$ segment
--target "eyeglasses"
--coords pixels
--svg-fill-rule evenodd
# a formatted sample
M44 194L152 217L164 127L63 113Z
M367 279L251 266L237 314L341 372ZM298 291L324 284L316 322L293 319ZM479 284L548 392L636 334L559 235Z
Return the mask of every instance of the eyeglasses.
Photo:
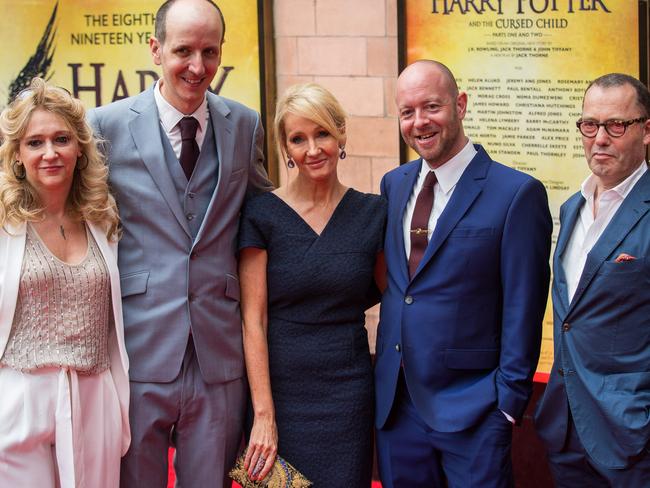
M625 120L618 120L612 119L601 123L590 120L577 120L576 125L582 135L588 138L592 138L596 137L600 127L604 127L606 132L612 137L616 138L621 137L625 134L627 127L636 123L643 123L649 118L645 117L635 118L637 119Z

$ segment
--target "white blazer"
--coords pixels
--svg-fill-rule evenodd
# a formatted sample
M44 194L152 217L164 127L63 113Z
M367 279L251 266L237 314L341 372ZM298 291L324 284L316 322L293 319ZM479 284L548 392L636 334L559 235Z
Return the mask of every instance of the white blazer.
M87 223L92 235L97 243L109 271L113 312L115 328L115 334L109 334L109 347L110 369L120 405L122 421L122 446L121 455L125 454L129 447L131 438L128 413L129 399L128 358L124 343L124 337L120 282L117 264L117 242L109 242L104 231L92 223ZM25 248L26 238L26 223L16 226L7 225L6 228L0 228L0 359L4 353L10 334L17 302L21 271Z

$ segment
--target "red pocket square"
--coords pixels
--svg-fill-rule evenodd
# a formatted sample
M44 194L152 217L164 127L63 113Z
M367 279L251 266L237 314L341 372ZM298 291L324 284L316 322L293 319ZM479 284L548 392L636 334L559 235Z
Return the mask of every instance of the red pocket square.
M620 263L623 262L636 260L636 257L633 256L626 253L621 253L615 260L616 263Z

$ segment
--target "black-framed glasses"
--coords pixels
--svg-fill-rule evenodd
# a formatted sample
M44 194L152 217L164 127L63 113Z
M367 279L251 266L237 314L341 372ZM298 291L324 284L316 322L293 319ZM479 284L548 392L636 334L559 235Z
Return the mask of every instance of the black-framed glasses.
M588 138L592 138L596 137L600 127L604 127L606 132L612 137L616 138L621 137L625 134L627 127L636 123L643 123L649 118L645 117L635 118L637 119L625 120L620 120L612 119L601 123L591 120L584 120L580 119L575 123L582 135Z

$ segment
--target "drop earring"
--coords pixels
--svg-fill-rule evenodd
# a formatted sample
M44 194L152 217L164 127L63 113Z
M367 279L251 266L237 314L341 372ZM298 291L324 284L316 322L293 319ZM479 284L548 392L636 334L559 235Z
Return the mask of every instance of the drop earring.
M289 158L287 161L287 167L289 168L293 168L295 167L295 163L292 158Z
M346 154L345 148L343 145L340 149L340 153L339 157L342 161L343 160L347 157L347 152Z
M14 175L17 180L24 180L26 177L26 170L24 166L20 161L17 160L12 163L12 170Z

